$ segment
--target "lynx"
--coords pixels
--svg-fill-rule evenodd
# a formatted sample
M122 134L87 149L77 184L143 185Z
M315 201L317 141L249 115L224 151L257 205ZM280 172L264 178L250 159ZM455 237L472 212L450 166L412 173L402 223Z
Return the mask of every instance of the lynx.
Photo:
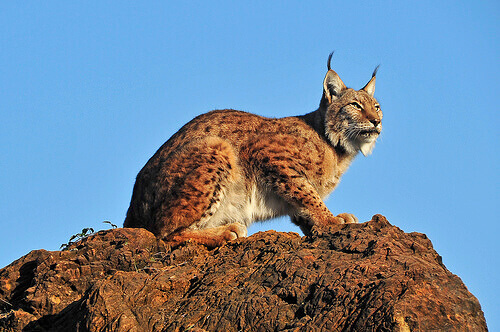
M334 217L322 200L332 192L339 182L341 177L359 151L365 156L370 154L381 131L382 111L374 96L377 67L368 83L360 90L347 88L336 72L330 68L332 53L328 58L326 75L323 84L323 94L318 109L305 115L280 118L268 118L245 112L229 109L212 111L194 118L176 133L155 153L138 174L124 226L145 228L167 241L176 244L188 241L194 241L210 247L220 246L227 241L246 236L248 226L254 222L288 214L306 235L310 233L313 226L321 227L326 225L359 222L353 214L343 213Z

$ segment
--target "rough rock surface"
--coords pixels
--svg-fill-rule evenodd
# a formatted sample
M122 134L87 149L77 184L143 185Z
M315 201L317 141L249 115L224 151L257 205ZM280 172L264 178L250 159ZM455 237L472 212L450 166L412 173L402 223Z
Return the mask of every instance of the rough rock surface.
M333 226L327 229L317 230L309 237L301 237L295 233L263 232L232 242L213 250L191 243L171 249L144 229L118 229L102 231L70 246L68 250L51 252L43 250L33 251L0 271L0 331L279 331L486 331L487 327L480 305L458 277L449 272L425 235L417 233L408 234L389 224L384 217L377 215L368 223Z

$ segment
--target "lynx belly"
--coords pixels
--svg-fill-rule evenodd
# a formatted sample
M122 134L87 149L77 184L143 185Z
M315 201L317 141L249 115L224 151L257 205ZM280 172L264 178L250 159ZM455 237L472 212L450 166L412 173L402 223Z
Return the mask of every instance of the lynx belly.
M200 229L217 227L223 225L238 222L248 227L252 222L265 220L284 215L292 214L292 207L282 199L272 192L265 190L254 184L250 189L245 190L242 188L234 188L225 193L224 198L217 204L212 207L213 215L210 217L205 217L189 228L194 229Z

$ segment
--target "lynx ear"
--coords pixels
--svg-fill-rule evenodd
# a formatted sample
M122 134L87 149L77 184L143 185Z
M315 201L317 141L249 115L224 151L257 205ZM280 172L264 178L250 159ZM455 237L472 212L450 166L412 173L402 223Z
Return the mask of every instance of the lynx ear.
M374 71L370 80L362 89L362 90L366 91L369 95L373 97L375 90L376 76L379 66L377 66Z
M323 83L324 87L324 96L330 104L334 98L336 99L342 90L346 89L345 85L335 71L331 70L331 59L334 53L332 51L329 55L327 63L327 68L328 70Z
M324 95L328 101L330 103L339 96L340 92L347 88L336 72L330 69L329 69L325 77L323 85L324 85Z

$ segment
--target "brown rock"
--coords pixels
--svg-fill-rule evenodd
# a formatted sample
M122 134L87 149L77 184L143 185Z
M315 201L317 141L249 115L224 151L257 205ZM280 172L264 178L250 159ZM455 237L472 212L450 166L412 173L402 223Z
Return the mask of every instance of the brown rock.
M389 224L384 217L377 215L365 224L338 225L322 230L315 229L311 237L301 237L295 233L263 232L232 242L213 250L191 243L171 249L144 229L118 229L99 232L61 252L34 251L0 270L0 331L282 331L487 331L486 323L478 301L466 288L458 277L448 271L424 234L414 233L407 234Z

